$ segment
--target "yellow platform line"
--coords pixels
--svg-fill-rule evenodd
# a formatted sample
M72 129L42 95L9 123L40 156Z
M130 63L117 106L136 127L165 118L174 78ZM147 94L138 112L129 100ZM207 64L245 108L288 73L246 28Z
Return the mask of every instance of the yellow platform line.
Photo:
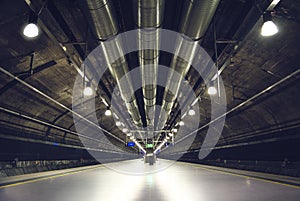
M243 178L250 179L248 178L255 180L262 181L270 183L284 186L289 187L296 188L300 188L300 186L294 185L293 184L289 184L281 182L269 180L267 179L259 178L252 176L248 176L236 173L233 173L225 171L213 169L203 167L199 165L197 165L191 164L191 166L198 168L199 168L209 171L216 172L229 175L234 176L242 177Z
M35 182L40 181L51 179L65 176L79 173L83 172L88 171L99 168L103 168L103 166L97 166L99 167L94 167L81 170L77 170L70 172L64 173L60 173L56 175L41 177L43 178L39 178L26 181L17 182L15 183L2 186L0 186L0 189L5 188L12 187L25 184L31 183Z

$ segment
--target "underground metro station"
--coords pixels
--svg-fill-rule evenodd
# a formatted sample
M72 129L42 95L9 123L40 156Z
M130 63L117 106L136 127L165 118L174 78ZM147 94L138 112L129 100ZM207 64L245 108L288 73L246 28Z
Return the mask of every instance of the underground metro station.
M298 201L300 197L300 39L300 2L292 0L63 0L1 0L0 6L0 201L202 201Z

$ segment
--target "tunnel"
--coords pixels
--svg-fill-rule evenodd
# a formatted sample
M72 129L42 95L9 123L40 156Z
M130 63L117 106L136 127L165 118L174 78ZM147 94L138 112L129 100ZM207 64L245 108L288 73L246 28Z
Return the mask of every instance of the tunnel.
M0 8L0 201L11 201L185 201L298 201L300 196L300 50L300 2L290 0L65 0L1 0Z

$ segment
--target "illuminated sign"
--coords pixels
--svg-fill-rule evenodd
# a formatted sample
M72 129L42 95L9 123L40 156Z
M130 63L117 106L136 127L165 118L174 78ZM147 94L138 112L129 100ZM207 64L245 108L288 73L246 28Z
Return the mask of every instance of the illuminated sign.
M127 146L130 147L136 146L135 145L135 143L133 142L127 142Z
M146 148L153 148L153 144L146 144Z

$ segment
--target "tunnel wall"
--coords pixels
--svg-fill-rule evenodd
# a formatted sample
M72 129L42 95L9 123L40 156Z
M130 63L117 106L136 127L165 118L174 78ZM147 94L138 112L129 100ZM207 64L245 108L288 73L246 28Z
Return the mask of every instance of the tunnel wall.
M238 169L245 170L268 173L291 176L296 177L300 177L300 149L299 145L300 143L300 139L290 139L281 141L251 145L219 149L214 150L206 159L202 160L198 160L198 151L191 153L184 154L180 159L180 161L190 162L194 163L217 166Z
M58 170L70 168L78 167L98 164L93 160L80 160L82 161L74 160L67 160L39 161L19 161L13 160L15 161L8 161L0 162L0 178L3 177L20 175L33 173L49 171L54 170Z
M89 152L84 149L79 149L59 146L55 144L49 145L38 143L27 142L15 140L1 139L0 142L0 180L2 176L3 177L19 175L47 171L64 169L77 167L90 165L99 164L89 153ZM101 156L101 163L106 163L120 161L124 160L123 155L119 154L108 154L100 152L99 153Z

